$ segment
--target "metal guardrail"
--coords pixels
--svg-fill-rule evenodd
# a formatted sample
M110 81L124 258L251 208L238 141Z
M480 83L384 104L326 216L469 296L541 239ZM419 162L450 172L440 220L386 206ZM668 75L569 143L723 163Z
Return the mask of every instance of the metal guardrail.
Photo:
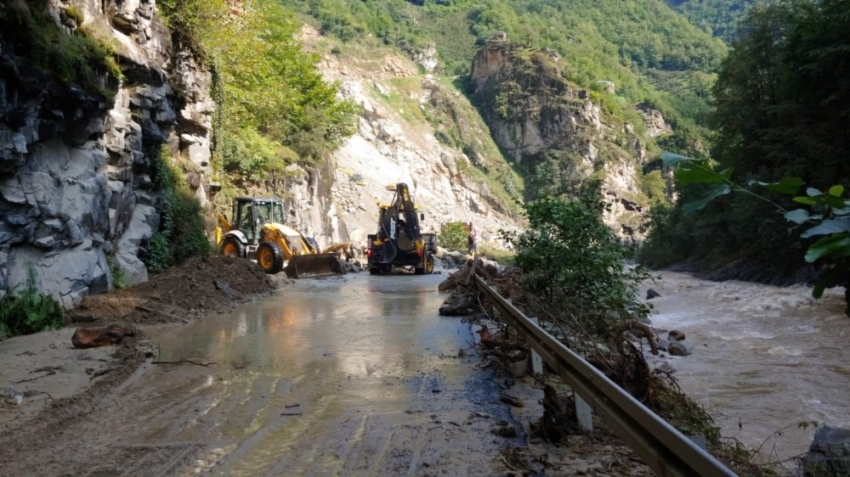
M572 389L594 409L611 429L631 447L658 476L705 477L737 477L737 475L692 441L630 395L573 351L535 324L480 277L474 276L478 288L489 296L516 330L526 337L530 345L567 383Z

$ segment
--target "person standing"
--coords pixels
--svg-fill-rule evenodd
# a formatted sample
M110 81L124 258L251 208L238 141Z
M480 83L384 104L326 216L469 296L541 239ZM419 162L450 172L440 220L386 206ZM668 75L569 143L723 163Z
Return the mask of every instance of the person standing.
M478 238L475 232L471 231L468 236L468 253L473 256L473 258L477 255L478 251Z

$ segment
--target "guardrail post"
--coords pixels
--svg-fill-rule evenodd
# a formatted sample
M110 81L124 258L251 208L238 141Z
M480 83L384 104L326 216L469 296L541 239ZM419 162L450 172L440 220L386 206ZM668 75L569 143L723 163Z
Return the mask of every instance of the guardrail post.
M527 317L476 274L473 279L481 291L489 297L503 316L544 360L573 389L578 421L585 429L592 429L591 403L600 417L608 426L630 446L657 475L668 477L738 477L735 473L726 467L713 456L662 419L568 347L544 330L532 323Z
M533 374L543 374L543 361L541 356L532 348L531 351L531 358L532 370ZM539 319L536 317L529 317L529 320L534 324L539 326Z
M588 403L586 402L573 390L574 401L576 410L576 415L577 421L581 427L591 432L593 431L592 414L592 409Z

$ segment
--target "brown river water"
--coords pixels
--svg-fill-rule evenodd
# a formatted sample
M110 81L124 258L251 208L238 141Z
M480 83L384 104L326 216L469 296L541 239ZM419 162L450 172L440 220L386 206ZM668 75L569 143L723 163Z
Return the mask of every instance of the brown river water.
M751 449L760 448L760 457L767 461L781 461L806 452L814 434L814 426L803 428L798 423L814 421L821 425L850 428L850 355L847 345L850 334L850 318L844 315L843 287L829 290L818 300L811 297L811 288L800 286L785 288L736 281L710 282L679 273L664 272L660 281L645 284L643 288L653 288L663 296L650 301L655 309L651 317L653 327L683 331L694 345L693 354L687 357L667 357L683 390L703 405L713 415L725 438L735 438Z

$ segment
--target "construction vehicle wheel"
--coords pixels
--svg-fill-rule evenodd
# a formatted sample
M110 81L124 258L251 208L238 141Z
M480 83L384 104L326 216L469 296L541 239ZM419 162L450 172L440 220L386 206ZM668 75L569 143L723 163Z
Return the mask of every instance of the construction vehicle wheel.
M270 242L263 242L258 247L256 252L257 262L266 274L274 274L278 273L282 270L284 261L282 252L280 248L277 244Z
M223 256L235 258L241 258L245 257L245 245L235 237L231 237L224 238L221 248L221 253Z
M426 256L425 263L425 273L430 274L432 274L434 270L434 259L433 255L429 254Z

